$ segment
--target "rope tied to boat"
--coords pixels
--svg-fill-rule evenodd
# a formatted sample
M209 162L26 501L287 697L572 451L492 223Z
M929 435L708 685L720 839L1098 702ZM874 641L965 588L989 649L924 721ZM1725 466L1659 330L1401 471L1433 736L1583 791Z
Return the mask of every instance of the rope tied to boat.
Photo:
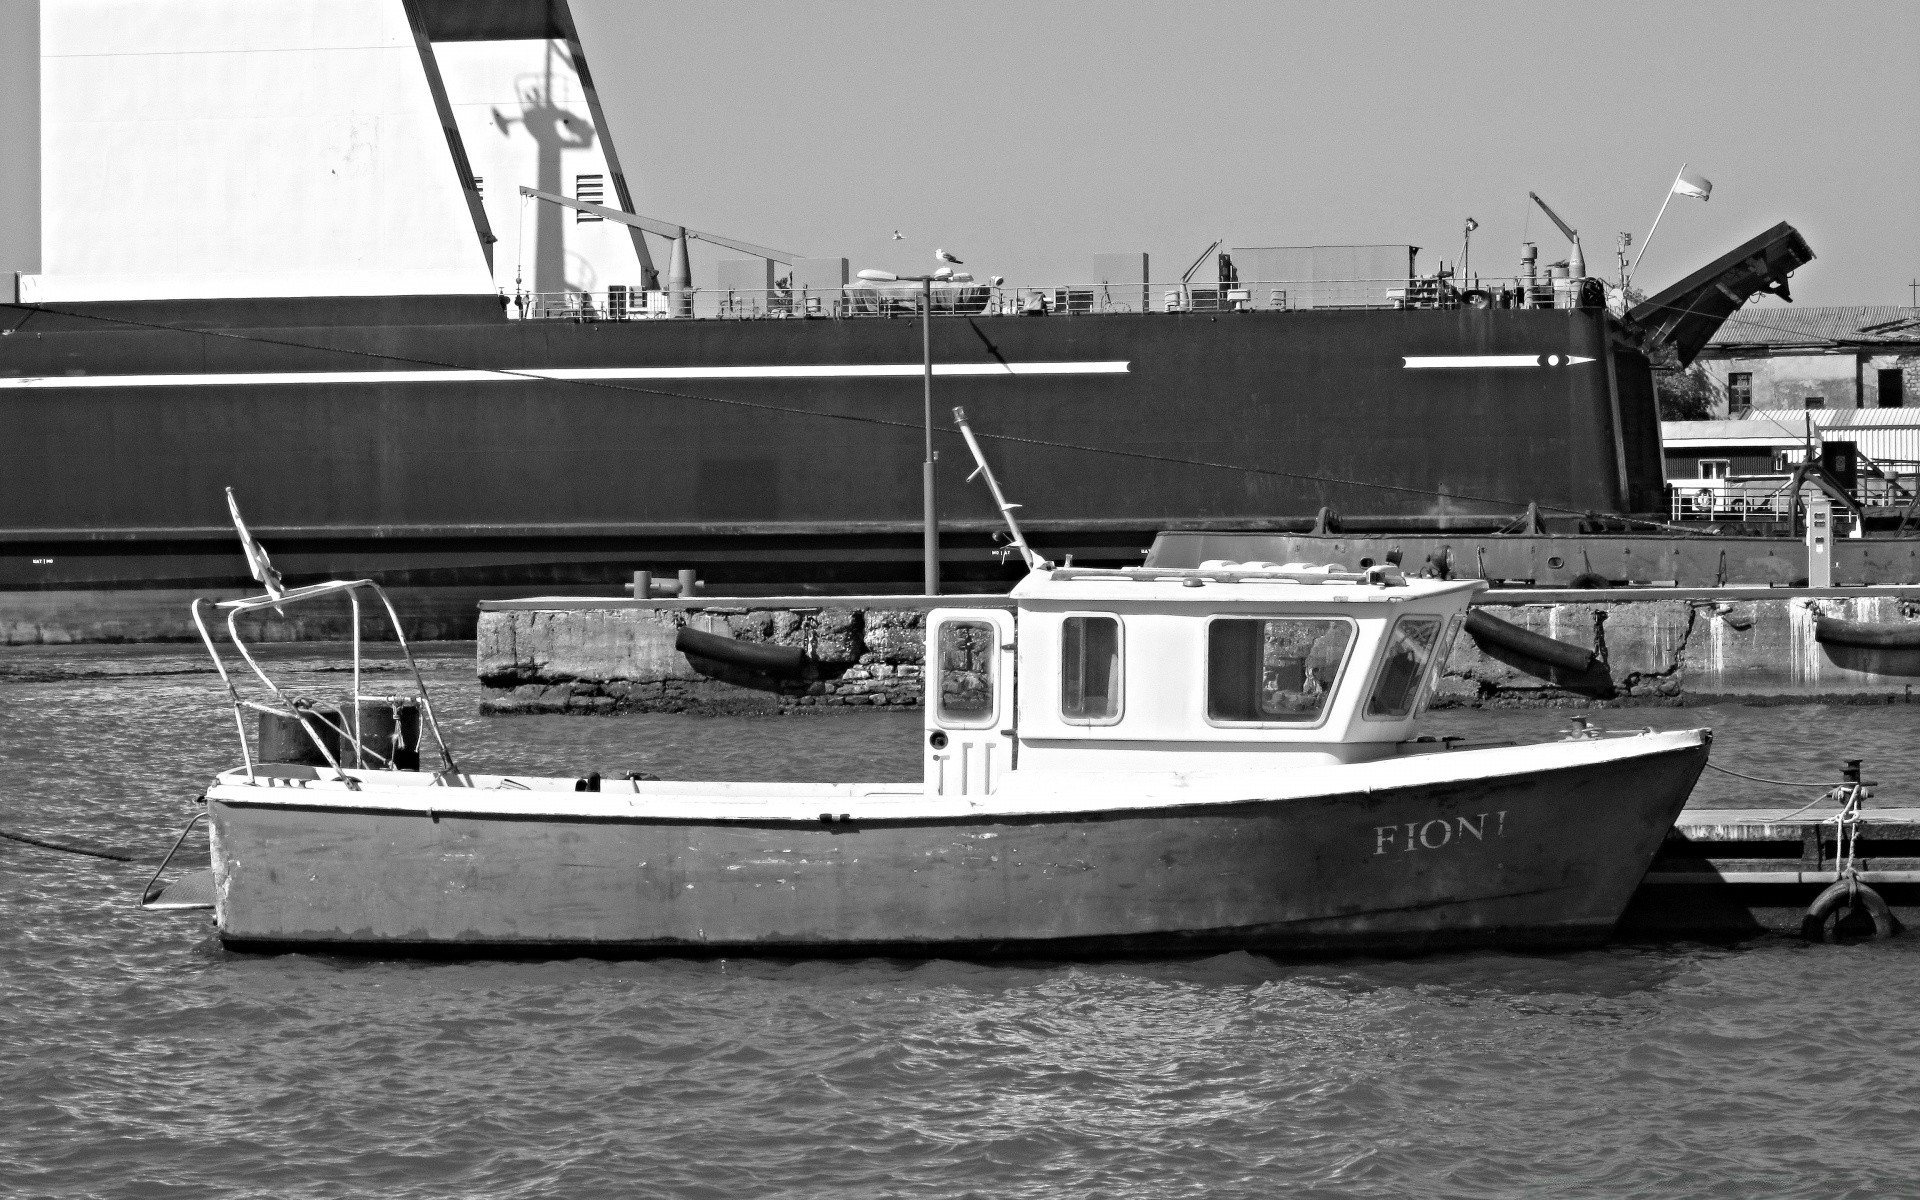
M1768 779L1743 773L1709 762L1705 765L1710 769L1729 775L1746 780L1770 785L1799 787L1804 786L1827 786L1824 781L1788 781Z
M1858 760L1850 760L1842 783L1825 785L1820 781L1788 781L1768 779L1737 771L1709 762L1706 766L1721 773L1748 781L1777 786L1794 786L1825 787L1823 791L1808 803L1793 811L1767 820L1771 822L1785 822L1806 813L1824 803L1837 802L1841 807L1834 817L1822 819L1822 823L1831 820L1838 823L1844 820L1848 831L1856 830L1862 803L1870 794L1867 789L1872 785L1858 779ZM1842 829L1836 823L1836 841L1840 840Z
M119 862L135 862L142 861L133 856L47 841L0 828L0 837L14 842L49 850Z

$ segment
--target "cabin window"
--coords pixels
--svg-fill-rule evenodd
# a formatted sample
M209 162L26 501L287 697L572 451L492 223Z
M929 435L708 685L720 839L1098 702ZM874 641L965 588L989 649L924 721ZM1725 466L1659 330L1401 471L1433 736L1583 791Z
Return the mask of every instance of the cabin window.
M1070 723L1101 724L1116 722L1120 717L1122 680L1120 622L1115 616L1065 616L1061 629L1061 716Z
M1702 479L1724 479L1728 477L1730 466L1730 460L1722 459L1700 459L1698 463L1698 477Z
M1269 724L1313 725L1322 721L1352 641L1352 624L1343 619L1253 619L1221 618L1210 623L1208 635L1208 718L1215 722Z
M1405 720L1413 714L1427 666L1432 658L1442 625L1441 618L1433 616L1405 616L1394 625L1384 648L1382 662L1366 707L1366 716L1375 719Z
M983 622L955 621L941 624L938 631L937 677L938 693L937 715L942 722L960 726L989 724L994 719L994 666L997 640L992 626Z

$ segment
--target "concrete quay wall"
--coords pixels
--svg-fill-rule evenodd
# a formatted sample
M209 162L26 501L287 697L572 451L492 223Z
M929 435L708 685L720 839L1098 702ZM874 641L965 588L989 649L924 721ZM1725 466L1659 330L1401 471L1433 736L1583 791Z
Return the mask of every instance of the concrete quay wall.
M483 713L773 712L842 707L915 707L920 705L926 600L916 597L625 600L560 598L483 602L479 620L476 669L483 686ZM1688 703L1730 697L1798 702L1837 698L1859 703L1908 702L1920 677L1920 650L1866 650L1819 644L1813 636L1816 615L1877 623L1920 622L1920 586L1835 589L1727 588L1639 588L1581 591L1510 590L1484 593L1480 605L1492 616L1555 639L1600 651L1601 663L1577 679L1484 650L1470 636L1459 637L1434 702L1440 705L1524 706ZM802 648L811 662L803 678L777 679L686 658L673 647L682 626L744 641ZM1004 597L940 597L940 607L1012 607Z

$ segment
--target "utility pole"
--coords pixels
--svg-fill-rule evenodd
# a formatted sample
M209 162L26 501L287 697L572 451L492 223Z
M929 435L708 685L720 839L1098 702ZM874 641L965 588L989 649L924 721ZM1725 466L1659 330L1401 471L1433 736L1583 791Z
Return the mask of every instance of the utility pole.
M931 385L932 377L931 342L931 276L922 276L923 332L923 421L924 443L923 478L923 528L924 594L930 597L939 595L940 583L939 556L939 525L938 521L933 438Z

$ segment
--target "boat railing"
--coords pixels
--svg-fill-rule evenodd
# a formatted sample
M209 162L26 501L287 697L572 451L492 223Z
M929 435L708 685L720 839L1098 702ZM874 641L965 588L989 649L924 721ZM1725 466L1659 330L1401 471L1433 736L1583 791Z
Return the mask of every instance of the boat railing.
M1670 516L1675 522L1740 521L1784 521L1793 518L1792 474L1770 474L1675 480L1670 483ZM1872 472L1862 471L1853 494L1863 510L1889 512L1908 507L1920 491L1920 461L1879 460Z
M250 597L215 602L196 597L191 607L194 622L227 692L249 780L257 777L258 766L246 724L246 712L271 714L302 729L336 779L354 789L358 781L345 773L344 766L397 769L400 722L395 720L394 743L385 752L370 744L363 721L367 704L395 704L392 695L368 696L363 689L361 592L370 592L383 610L413 678L423 727L432 734L444 768L436 773L436 783L451 785L458 781L458 768L439 728L428 689L390 599L378 584L364 580L327 582ZM283 614L287 606L344 595L351 607L352 653L350 692L344 713L324 708L305 697L290 697L263 668L241 634L240 617L269 609ZM218 610L226 613L225 628L235 650L264 689L270 703L243 697L209 629L207 615ZM330 747L323 728L337 740Z
M1134 281L1025 286L960 278L933 282L930 299L933 316L1073 316L1104 314L1266 311L1577 307L1578 295L1554 282L1529 287L1526 281L1475 281L1467 287L1446 276L1213 282L1209 283ZM521 319L584 322L674 319L891 318L918 316L926 296L919 281L863 280L840 287L779 287L768 289L696 288L673 291L611 286L605 289L521 293L508 297L509 315Z

